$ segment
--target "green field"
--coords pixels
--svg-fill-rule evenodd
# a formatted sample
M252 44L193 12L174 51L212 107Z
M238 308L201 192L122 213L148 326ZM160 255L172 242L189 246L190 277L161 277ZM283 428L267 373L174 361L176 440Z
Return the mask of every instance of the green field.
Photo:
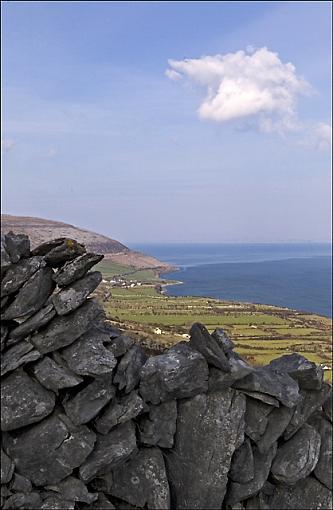
M331 369L325 371L325 380L332 380L332 340L331 336L332 320L312 314L302 314L283 308L261 305L228 302L212 299L196 297L174 297L156 292L153 283L159 281L154 278L147 286L128 288L111 287L107 284L101 284L97 293L100 297L107 314L108 319L124 329L129 330L154 349L166 348L181 340L194 322L202 322L210 332L219 327L224 328L236 345L236 350L254 365L263 365L283 354L297 352L317 363L324 364ZM106 288L108 289L107 299L103 298ZM157 327L162 331L158 334Z

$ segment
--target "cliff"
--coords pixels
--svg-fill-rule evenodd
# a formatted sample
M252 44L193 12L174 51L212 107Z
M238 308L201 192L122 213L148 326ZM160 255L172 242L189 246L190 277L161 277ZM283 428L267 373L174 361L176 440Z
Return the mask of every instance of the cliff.
M234 352L234 345L220 328L210 335L203 324L192 325L189 342L181 342L157 356L149 356L130 336L107 323L103 311L94 298L89 297L101 280L100 272L89 270L103 257L90 252L73 239L56 239L31 249L27 236L10 233L2 237L1 252L2 277L1 284L1 349L2 353L1 376L2 439L1 458L2 508L53 509L250 509L329 509L332 503L332 388L324 382L322 369L298 354L282 356L263 368L253 368Z

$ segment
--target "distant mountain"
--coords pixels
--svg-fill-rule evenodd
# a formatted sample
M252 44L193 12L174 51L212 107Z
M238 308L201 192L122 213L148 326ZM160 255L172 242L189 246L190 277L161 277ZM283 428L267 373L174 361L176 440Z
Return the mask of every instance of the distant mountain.
M18 216L3 214L1 216L1 232L6 233L11 230L16 233L23 233L28 235L33 248L42 243L49 240L61 237L68 237L76 240L85 245L88 251L104 254L105 258L124 265L132 266L138 268L153 268L164 272L171 268L169 265L156 259L156 258L131 250L120 242L100 234L76 227L72 225L56 221L32 217Z

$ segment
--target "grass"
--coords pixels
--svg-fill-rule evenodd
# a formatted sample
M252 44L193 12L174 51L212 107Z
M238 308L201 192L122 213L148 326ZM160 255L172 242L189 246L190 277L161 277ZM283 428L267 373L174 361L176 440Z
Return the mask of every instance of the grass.
M193 322L202 322L210 332L219 327L224 329L236 345L235 350L255 365L263 365L286 353L298 352L312 361L332 367L332 342L331 333L332 323L330 319L313 314L300 314L288 309L270 306L227 302L219 300L197 297L173 297L158 293L154 287L158 280L147 271L139 271L143 277L152 278L149 285L131 288L111 287L102 283L97 291L102 300L106 289L109 295L103 302L107 316L113 323L131 331L155 346L166 347L185 339L180 335L187 334ZM111 272L124 270L124 266L107 261L104 277L111 276ZM332 370L325 370L325 380L332 381ZM155 329L160 328L163 334L157 335ZM103 271L104 261L99 264L99 269Z

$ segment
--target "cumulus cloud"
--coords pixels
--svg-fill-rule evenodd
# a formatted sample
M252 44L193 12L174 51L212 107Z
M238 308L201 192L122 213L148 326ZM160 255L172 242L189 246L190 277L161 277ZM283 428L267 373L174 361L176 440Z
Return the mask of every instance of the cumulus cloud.
M311 93L311 86L307 81L296 73L296 69L292 63L283 63L277 54L264 47L259 49L248 47L246 51L239 51L223 55L207 56L195 59L175 60L168 60L170 68L166 72L168 77L174 80L185 78L198 84L206 89L206 95L197 111L201 118L223 123L233 121L253 120L260 130L268 132L275 131L282 133L289 131L297 131L300 127L300 123L297 117L297 99L299 95Z
M333 127L328 124L322 123L318 123L315 127L314 131L315 141L316 147L321 150L325 149L330 148L332 140L332 128Z
M1 142L1 151L3 152L7 152L11 150L14 145L14 141L10 139L2 139Z

